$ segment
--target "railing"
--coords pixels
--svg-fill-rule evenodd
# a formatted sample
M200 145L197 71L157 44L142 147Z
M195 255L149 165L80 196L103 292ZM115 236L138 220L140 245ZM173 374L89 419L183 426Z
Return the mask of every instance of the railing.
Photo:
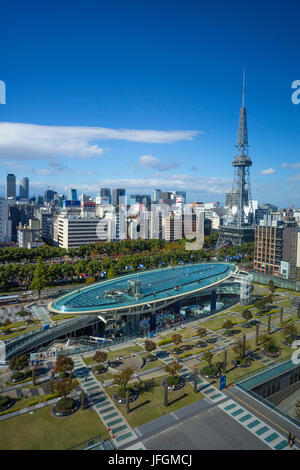
M5 344L6 350L6 357L8 358L16 354L27 350L31 347L36 347L41 344L56 338L60 336L80 328L87 326L95 321L95 316L80 316L80 317L64 322L58 325L52 327L46 330L42 329L26 335L20 337L14 340L9 341Z
M290 415L285 412L277 406L275 405L271 402L252 391L252 390L248 389L240 384L237 384L238 389L239 388L248 394L261 403L274 411L298 427L300 426L300 422L297 418Z
M115 449L111 441L109 440L104 441L104 440L101 435L98 435L86 441L84 441L66 450L113 450Z
M288 357L283 357L278 361L273 361L270 365L270 363L266 365L262 366L254 371L253 370L245 373L236 383L235 381L236 386L240 386L242 382L246 381L247 379L251 377L251 378L257 375L259 375L263 373L267 370L281 365L289 361L290 360L286 358Z
M245 385L242 384L247 381L247 379L260 375L269 370L275 369L286 363L290 362L290 360L286 360L286 357L280 361L272 365L272 367L268 366L264 366L254 372L256 373L250 372L243 376L242 379L235 383L236 387L253 397L255 399L271 409L292 423L299 427L300 423L299 419L288 414L271 402L256 393Z

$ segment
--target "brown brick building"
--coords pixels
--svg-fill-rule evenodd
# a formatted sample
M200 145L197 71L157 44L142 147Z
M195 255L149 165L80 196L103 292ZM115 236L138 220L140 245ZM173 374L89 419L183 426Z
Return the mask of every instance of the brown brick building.
M290 221L275 221L269 216L264 219L260 224L255 226L254 268L254 270L274 276L280 276L281 261L284 261L296 266L297 256L297 231L298 231L296 222Z

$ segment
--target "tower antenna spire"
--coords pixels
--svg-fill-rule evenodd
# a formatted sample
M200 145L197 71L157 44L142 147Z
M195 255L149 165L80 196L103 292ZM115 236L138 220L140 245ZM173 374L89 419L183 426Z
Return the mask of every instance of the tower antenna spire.
M243 69L243 92L242 101L242 105L244 108L244 104L245 90L245 69Z

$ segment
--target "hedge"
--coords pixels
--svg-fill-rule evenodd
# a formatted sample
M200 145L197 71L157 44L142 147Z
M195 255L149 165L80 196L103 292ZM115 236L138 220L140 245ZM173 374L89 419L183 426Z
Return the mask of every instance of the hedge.
M162 340L157 343L158 346L166 345L172 343L172 339L170 338L168 339Z
M186 353L177 357L179 358L177 359L182 359L193 355L193 353Z
M12 408L8 410L6 410L0 413L0 416L2 416L12 412L18 411L21 409L19 408Z

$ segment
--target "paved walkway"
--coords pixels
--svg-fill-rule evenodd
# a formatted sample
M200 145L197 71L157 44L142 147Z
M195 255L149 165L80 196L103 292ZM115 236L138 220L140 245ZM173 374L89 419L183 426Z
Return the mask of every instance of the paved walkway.
M116 437L110 439L115 447L116 448L123 447L133 441L137 441L138 437L107 393L105 391L103 387L86 365L81 358L76 358L74 361L74 373L80 384L87 396L92 408L98 415L101 420L107 428L109 427L111 431L111 434ZM136 449L141 450L146 449L141 442L135 443Z
M203 377L198 377L198 391L202 393L211 403L215 403L227 397L216 388L208 383ZM171 354L161 348L157 347L157 349L153 351L153 355L154 355L162 362L166 365L174 361L174 359ZM193 384L194 380L194 372L187 366L183 364L180 374L187 382Z
M235 401L230 399L218 405L221 409L250 432L255 435L266 444L274 450L290 450L287 440L282 434L277 431L264 421L257 416L256 414L252 413ZM299 450L298 448L294 446L294 449Z

